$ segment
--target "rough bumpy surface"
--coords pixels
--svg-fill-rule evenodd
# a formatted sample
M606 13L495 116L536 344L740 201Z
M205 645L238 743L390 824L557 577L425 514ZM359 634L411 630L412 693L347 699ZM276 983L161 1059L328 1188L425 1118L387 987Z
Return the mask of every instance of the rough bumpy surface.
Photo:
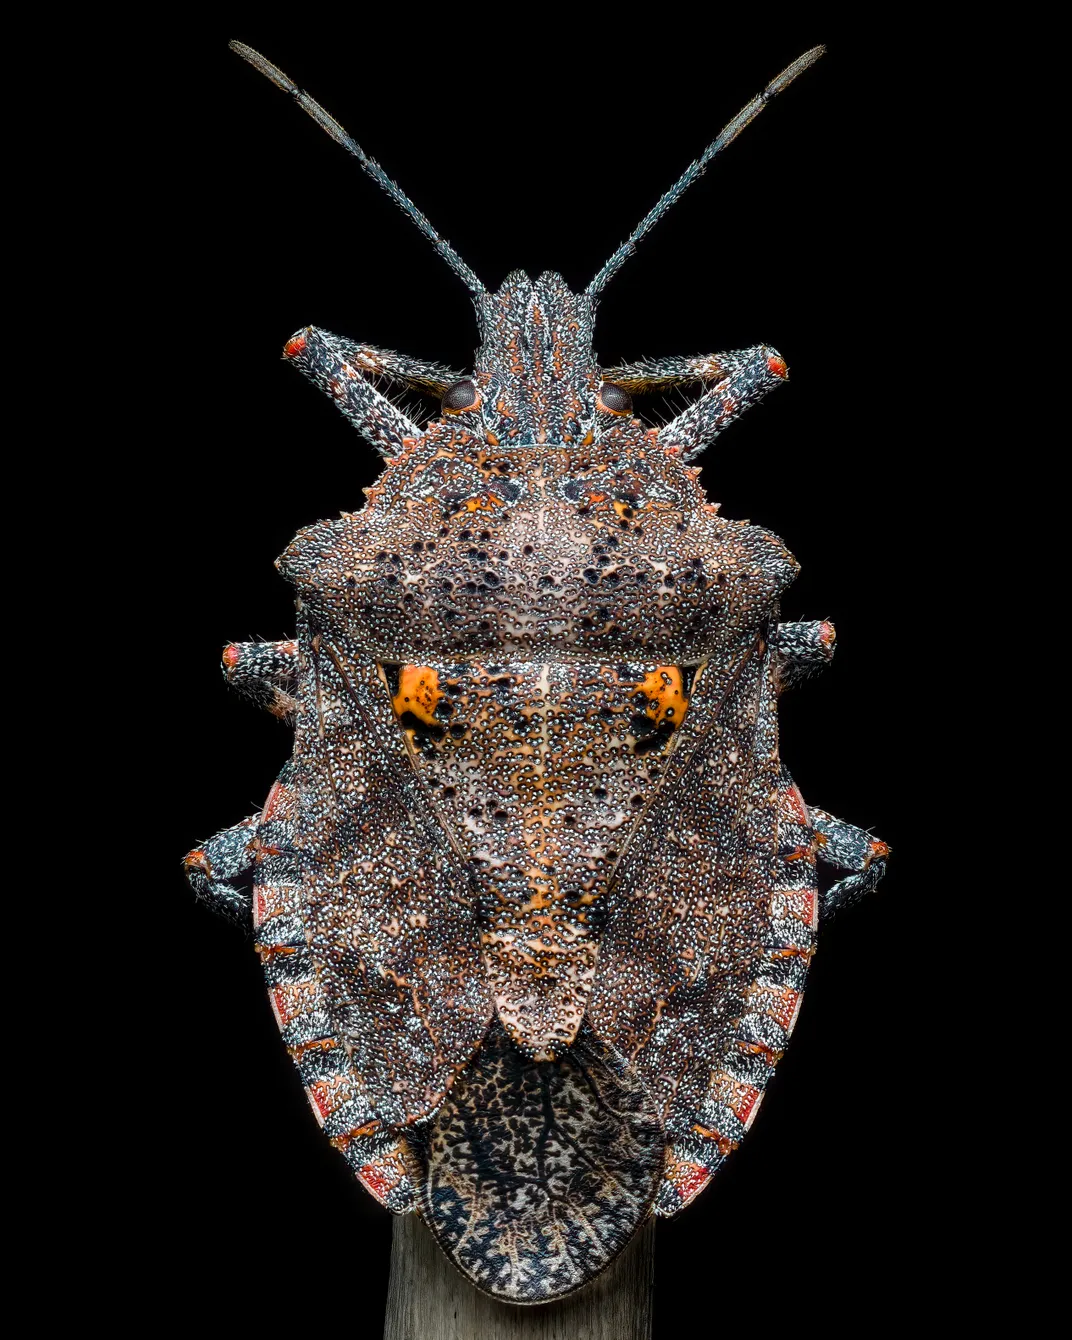
M778 624L778 600L798 570L783 541L759 527L721 518L686 462L787 374L771 348L601 370L592 349L595 294L572 294L559 276L511 274L498 292L476 295L482 345L467 375L305 328L284 350L388 460L362 511L302 530L277 563L297 591L298 629L293 641L228 646L222 659L229 682L296 726L294 751L262 810L186 857L195 891L254 929L275 1013L319 1121L369 1191L396 1213L417 1208L449 1256L478 1287L513 1302L541 1302L577 1288L607 1266L649 1212L673 1215L698 1193L747 1131L796 1020L819 917L871 889L885 868L885 844L805 804L778 754L777 693L831 659L835 632L829 623ZM633 417L631 393L684 382L707 387L691 407L659 430ZM375 387L382 376L443 396L441 414L421 430ZM851 872L818 900L817 858Z

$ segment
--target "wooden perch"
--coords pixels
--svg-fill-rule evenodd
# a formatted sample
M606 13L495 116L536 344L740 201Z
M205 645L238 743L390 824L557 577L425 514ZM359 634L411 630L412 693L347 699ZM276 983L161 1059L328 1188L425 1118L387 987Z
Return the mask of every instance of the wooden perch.
M618 1259L593 1283L556 1303L520 1307L502 1303L479 1292L449 1263L415 1213L395 1217L384 1340L651 1340L655 1220L650 1217Z

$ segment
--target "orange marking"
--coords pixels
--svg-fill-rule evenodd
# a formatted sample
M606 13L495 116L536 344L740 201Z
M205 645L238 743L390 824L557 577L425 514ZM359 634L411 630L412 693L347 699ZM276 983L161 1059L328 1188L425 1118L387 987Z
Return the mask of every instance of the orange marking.
M826 646L830 646L834 644L836 640L836 631L834 625L828 621L823 621L820 626L820 641Z
M435 715L435 708L444 696L438 685L438 672L432 668L405 664L400 671L399 688L392 701L397 715L401 717L404 713L409 712L425 725L440 725Z
M788 370L787 365L781 357L772 353L767 359L767 364L768 368L772 374L783 379L788 376Z
M229 669L237 665L241 657L241 652L238 646L234 644L230 644L224 648L221 659L224 665Z
M322 1119L326 1119L334 1109L328 1088L324 1081L320 1081L306 1089L309 1097L319 1113Z
M375 1196L382 1202L397 1183L398 1177L392 1178L372 1163L361 1167L358 1174Z
M737 1147L737 1142L729 1140L716 1130L696 1124L692 1128L693 1132L716 1143L719 1153L725 1157Z
M872 854L872 859L879 858L884 858L888 856L890 850L889 845L880 840L873 840L870 845Z
M288 1051L292 1058L298 1058L307 1051L311 1050L330 1051L337 1045L333 1039L326 1038L324 1039L317 1039L288 1048Z
M676 1188L683 1202L691 1200L707 1183L710 1179L711 1175L707 1169L699 1165L681 1163L680 1167L681 1171L675 1176Z
M274 818L283 806L290 798L290 791L277 779L272 786L262 812L262 823ZM277 850L273 854L279 854Z
M747 1042L739 1040L737 1044L739 1050L746 1054L762 1056L773 1066L782 1054L775 1052L765 1044L760 1042Z
M674 666L660 666L648 674L639 688L648 700L646 714L659 724L675 728L680 724L688 707L688 699L684 692L680 668Z
M203 849L194 849L187 854L184 859L184 866L187 870L195 868L200 870L207 876L211 876L211 864L206 854Z
M291 358L295 357L301 353L305 349L307 341L304 335L299 335L293 337L286 342L283 352L284 357Z
M807 815L802 798L797 787L793 784L782 793L783 802L788 812L787 817L802 824L807 824Z
M760 1090L750 1085L739 1085L729 1101L728 1105L742 1123L747 1124L750 1116L756 1109L762 1095Z
M800 1003L800 994L791 990L786 989L774 1000L766 1013L777 1022L786 1030L790 1030Z

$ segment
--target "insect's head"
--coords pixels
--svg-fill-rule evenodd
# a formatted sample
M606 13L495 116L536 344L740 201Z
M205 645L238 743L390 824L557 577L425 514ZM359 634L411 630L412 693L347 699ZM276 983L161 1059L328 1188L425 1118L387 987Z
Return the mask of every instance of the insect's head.
M534 281L520 271L511 272L498 290L491 293L403 191L324 109L256 51L236 41L229 46L286 93L346 150L411 219L468 288L475 306L481 341L473 374L444 389L441 406L443 417L458 419L463 427L480 430L484 439L517 445L590 444L606 428L633 415L629 388L602 379L591 344L599 294L648 232L725 147L763 110L767 103L824 53L821 45L807 52L778 76L732 120L652 208L581 293L572 293L559 275L547 272Z
M587 293L573 294L560 275L548 272L533 280L520 270L509 274L497 292L474 295L481 338L473 375L448 389L442 400L442 414L487 437L514 445L591 443L600 416L611 418L632 412L630 400L623 392L618 399L608 387L606 400L601 394L601 380L592 347L595 302Z

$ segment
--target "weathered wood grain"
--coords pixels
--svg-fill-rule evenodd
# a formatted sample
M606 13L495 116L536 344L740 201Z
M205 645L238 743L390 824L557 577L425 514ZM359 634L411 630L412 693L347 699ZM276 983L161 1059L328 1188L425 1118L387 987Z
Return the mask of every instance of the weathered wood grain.
M650 1217L620 1257L594 1283L557 1303L517 1308L494 1300L478 1292L447 1260L415 1213L395 1217L384 1340L651 1340L655 1220Z

